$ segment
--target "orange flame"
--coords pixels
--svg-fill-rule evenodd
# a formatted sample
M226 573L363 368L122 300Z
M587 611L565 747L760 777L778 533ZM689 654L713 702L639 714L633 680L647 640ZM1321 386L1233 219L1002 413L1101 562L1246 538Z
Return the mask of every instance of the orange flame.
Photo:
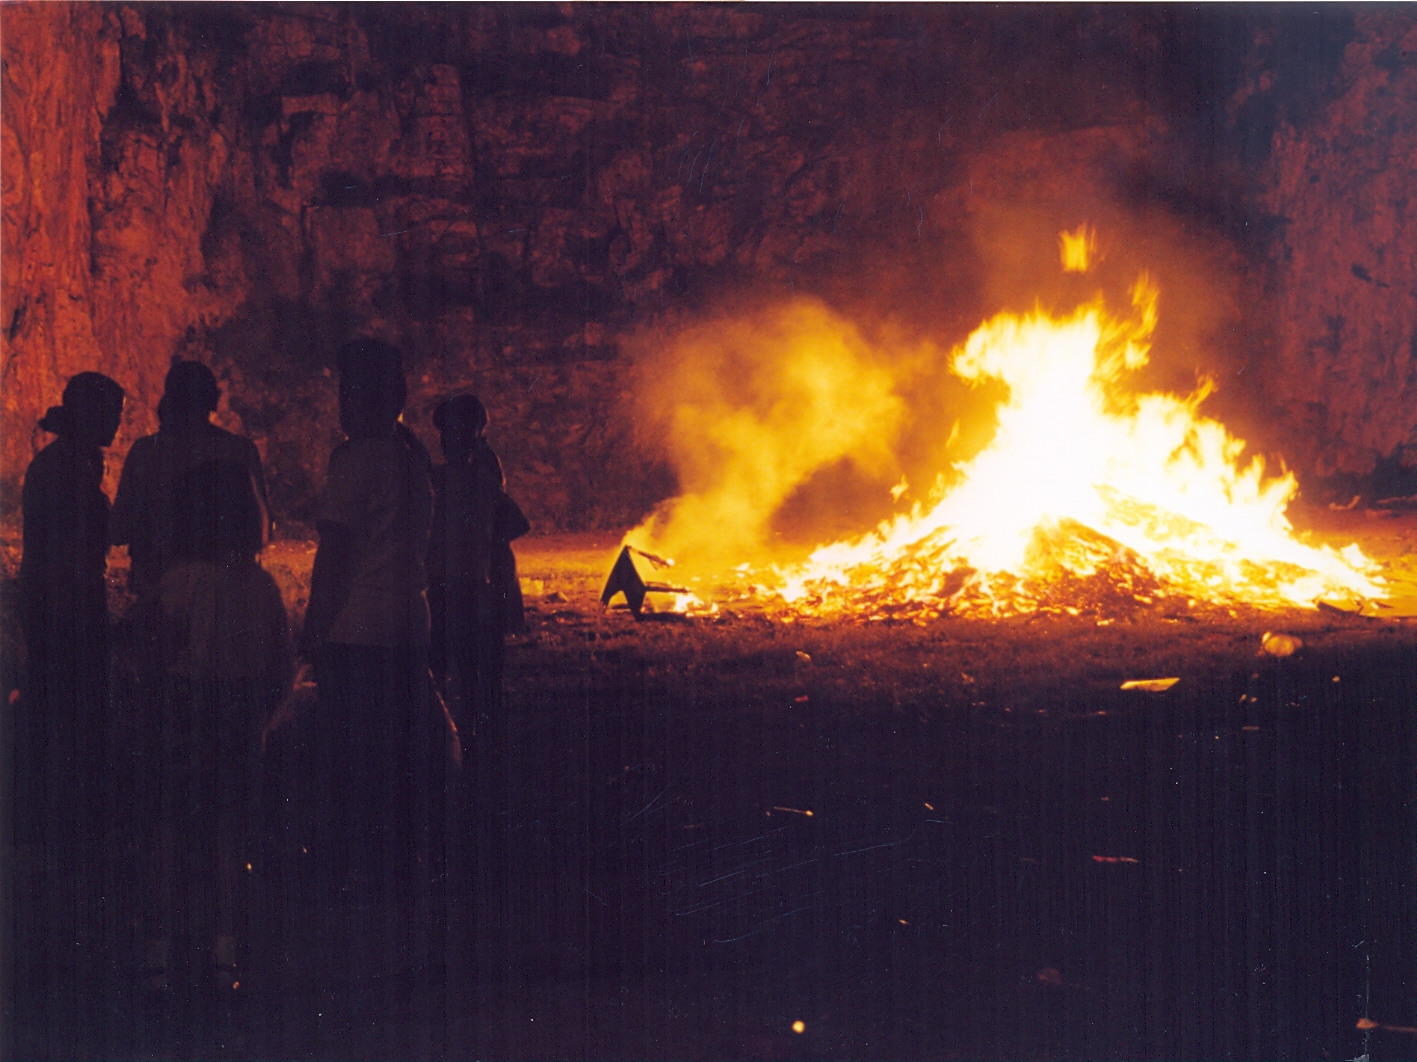
M1292 474L1267 475L1262 458L1243 460L1246 443L1198 411L1213 387L1207 379L1190 395L1131 392L1125 380L1147 364L1158 317L1158 288L1144 273L1130 289L1128 310L1113 317L1101 295L1066 315L1001 313L981 324L949 357L949 371L967 386L998 395L991 442L940 474L925 499L861 536L820 546L802 563L767 569L769 586L753 588L801 613L929 618L943 614L1001 615L1042 611L1116 613L1166 600L1275 608L1312 607L1323 597L1382 599L1386 590L1375 565L1353 544L1341 551L1300 541L1285 513L1298 487ZM673 358L655 358L643 389L657 404L685 491L626 539L677 553L691 570L722 575L742 582L763 577L769 522L795 489L832 463L847 457L897 481L890 498L898 502L909 490L890 447L930 366L932 348L883 352L819 304L797 304L751 320L721 322L677 336ZM1085 224L1058 237L1063 269L1083 272L1096 257L1096 233ZM935 441L949 453L960 430L957 421ZM696 611L703 603L685 598L675 608Z
M859 608L861 593L890 601L899 615L1027 612L1057 606L1074 614L1099 596L1148 604L1162 596L1269 607L1313 606L1322 595L1382 598L1382 580L1355 544L1341 552L1297 541L1285 511L1298 486L1290 473L1266 478L1262 458L1241 464L1245 443L1196 411L1211 389L1208 381L1186 398L1161 393L1130 395L1119 385L1125 374L1145 365L1156 319L1157 290L1144 275L1132 289L1132 314L1123 320L1108 317L1101 298L1060 319L1037 309L1024 316L1002 313L981 325L952 356L952 371L973 384L996 380L1009 392L996 408L997 429L991 444L961 467L958 484L860 538L819 547L806 563L779 572L782 599L810 612Z
M1059 235L1059 250L1064 272L1086 273L1096 254L1096 233L1091 225L1085 223L1072 232L1063 231Z

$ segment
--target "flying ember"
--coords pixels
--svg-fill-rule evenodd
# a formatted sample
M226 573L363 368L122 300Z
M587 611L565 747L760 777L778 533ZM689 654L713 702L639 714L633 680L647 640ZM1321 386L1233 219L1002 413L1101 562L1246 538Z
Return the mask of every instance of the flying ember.
M1002 313L983 323L951 355L950 370L971 385L1003 385L992 442L937 483L927 500L861 537L820 546L804 563L777 571L776 593L795 610L809 613L868 612L925 619L942 614L1000 615L1046 611L1118 612L1166 600L1266 607L1314 607L1320 598L1379 599L1386 595L1375 565L1353 544L1341 551L1297 539L1285 511L1298 486L1291 473L1267 477L1262 458L1241 462L1246 443L1197 411L1211 389L1207 382L1189 396L1128 392L1126 377L1146 364L1157 315L1157 290L1144 274L1132 288L1130 309L1121 317L1110 316L1101 296L1060 318L1038 308L1024 316ZM1090 227L1060 235L1059 251L1065 271L1085 272L1095 239Z

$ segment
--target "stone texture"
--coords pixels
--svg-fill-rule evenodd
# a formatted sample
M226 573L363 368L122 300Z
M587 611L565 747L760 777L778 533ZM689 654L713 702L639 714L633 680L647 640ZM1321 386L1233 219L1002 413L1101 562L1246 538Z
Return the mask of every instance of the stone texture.
M218 106L211 82L212 54L188 48L179 31L159 13L96 5L18 4L4 9L4 225L5 414L4 473L7 498L28 458L47 437L25 430L47 406L57 401L68 376L93 367L113 375L130 393L129 409L113 452L121 454L132 439L153 429L155 406L168 361L199 328L229 315L248 288L238 271L209 270L204 243L217 185L231 166L229 140L211 119ZM108 486L111 491L119 462L110 459Z
M625 341L666 321L689 320L738 296L814 295L859 323L952 341L1006 296L995 277L1011 251L1000 230L1083 213L1117 223L1120 269L1159 237L1171 261L1180 312L1171 369L1209 371L1299 468L1355 468L1412 441L1412 292L1416 286L1407 191L1413 151L1411 18L1393 11L1363 17L1340 64L1287 46L1299 15L1195 15L1173 9L982 9L956 6L194 5L4 5L3 485L8 500L35 445L29 426L74 371L96 367L115 375L135 399L111 464L154 423L153 409L172 355L208 360L229 392L222 423L253 436L269 464L277 513L294 525L307 518L336 434L331 352L351 334L378 333L407 350L413 393L407 420L433 444L427 412L440 392L474 387L487 401L513 490L539 528L628 524L675 487L661 455L636 444Z
M0 319L5 343L3 359L4 466L9 496L14 494L17 474L32 455L42 434L31 428L38 414L58 400L65 380L78 371L112 362L101 350L94 322L95 279L87 251L93 230L88 206L91 170L97 170L103 115L111 106L119 84L119 20L97 6L42 8L36 5L12 5L3 10L3 135L0 171L3 175L3 284L0 288Z
M1276 135L1268 203L1283 222L1274 251L1274 355L1265 379L1295 436L1319 440L1314 462L1323 471L1367 473L1378 458L1408 450L1410 463L1417 463L1417 19L1386 11L1361 16L1356 38L1345 51L1336 98L1306 128L1282 127Z

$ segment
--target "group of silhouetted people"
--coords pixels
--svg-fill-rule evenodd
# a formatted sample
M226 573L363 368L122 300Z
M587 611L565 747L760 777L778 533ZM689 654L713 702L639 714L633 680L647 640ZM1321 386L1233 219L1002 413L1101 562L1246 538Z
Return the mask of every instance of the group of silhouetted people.
M333 451L316 515L319 538L303 627L293 645L280 589L257 560L272 529L265 480L255 444L210 422L221 395L212 371L197 361L175 361L166 378L156 434L137 440L128 454L112 509L102 489L104 455L120 424L125 392L101 373L77 374L39 425L57 437L30 464L23 486L22 626L26 649L23 691L16 712L16 841L37 854L75 912L90 900L102 876L105 800L128 770L143 862L143 977L148 988L163 990L176 940L207 955L217 986L237 984L245 881L268 746L282 748L280 791L299 805L301 850L315 852L316 883L372 903L398 899L416 867L437 867L466 738L498 731L505 636L523 623L512 541L530 528L505 488L501 464L486 440L487 411L469 394L446 399L433 412L447 464L435 468L428 452L400 419L407 396L401 352L387 343L366 338L338 351L340 425L347 439ZM111 544L129 547L131 605L111 672L105 558ZM304 711L290 711L298 655L312 672L317 695ZM113 720L125 714L137 720L126 731Z

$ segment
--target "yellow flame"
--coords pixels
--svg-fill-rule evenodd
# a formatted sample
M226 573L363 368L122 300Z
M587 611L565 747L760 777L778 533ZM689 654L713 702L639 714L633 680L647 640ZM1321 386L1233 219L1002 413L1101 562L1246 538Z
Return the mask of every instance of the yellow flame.
M768 522L788 497L817 471L845 458L871 468L891 465L889 442L905 409L892 375L853 326L817 302L799 300L751 318L720 320L677 336L670 349L656 350L651 371L643 373L637 387L651 414L660 418L683 493L626 536L626 543L676 555L698 568L721 567L763 547Z
M1207 381L1186 398L1162 393L1132 395L1119 385L1125 375L1145 365L1157 314L1157 288L1143 275L1131 290L1132 313L1124 319L1108 317L1101 297L1066 316L1000 314L981 325L952 355L951 371L972 384L1003 384L1008 394L996 408L997 429L990 445L961 467L958 484L858 539L821 546L805 563L779 573L781 597L807 611L858 610L863 600L890 602L918 615L953 611L1030 612L1057 598L1057 589L1103 574L1122 597L1148 604L1158 595L1275 607L1312 606L1320 595L1383 597L1382 581L1356 544L1341 552L1297 541L1285 512L1297 486L1291 474L1267 477L1262 459L1241 462L1245 443L1196 411L1211 389ZM1075 615L1086 600L1060 601L1059 610Z
M1063 270L1067 272L1084 273L1088 271L1096 251L1096 232L1090 224L1084 223L1072 232L1064 231L1059 234L1059 249Z

